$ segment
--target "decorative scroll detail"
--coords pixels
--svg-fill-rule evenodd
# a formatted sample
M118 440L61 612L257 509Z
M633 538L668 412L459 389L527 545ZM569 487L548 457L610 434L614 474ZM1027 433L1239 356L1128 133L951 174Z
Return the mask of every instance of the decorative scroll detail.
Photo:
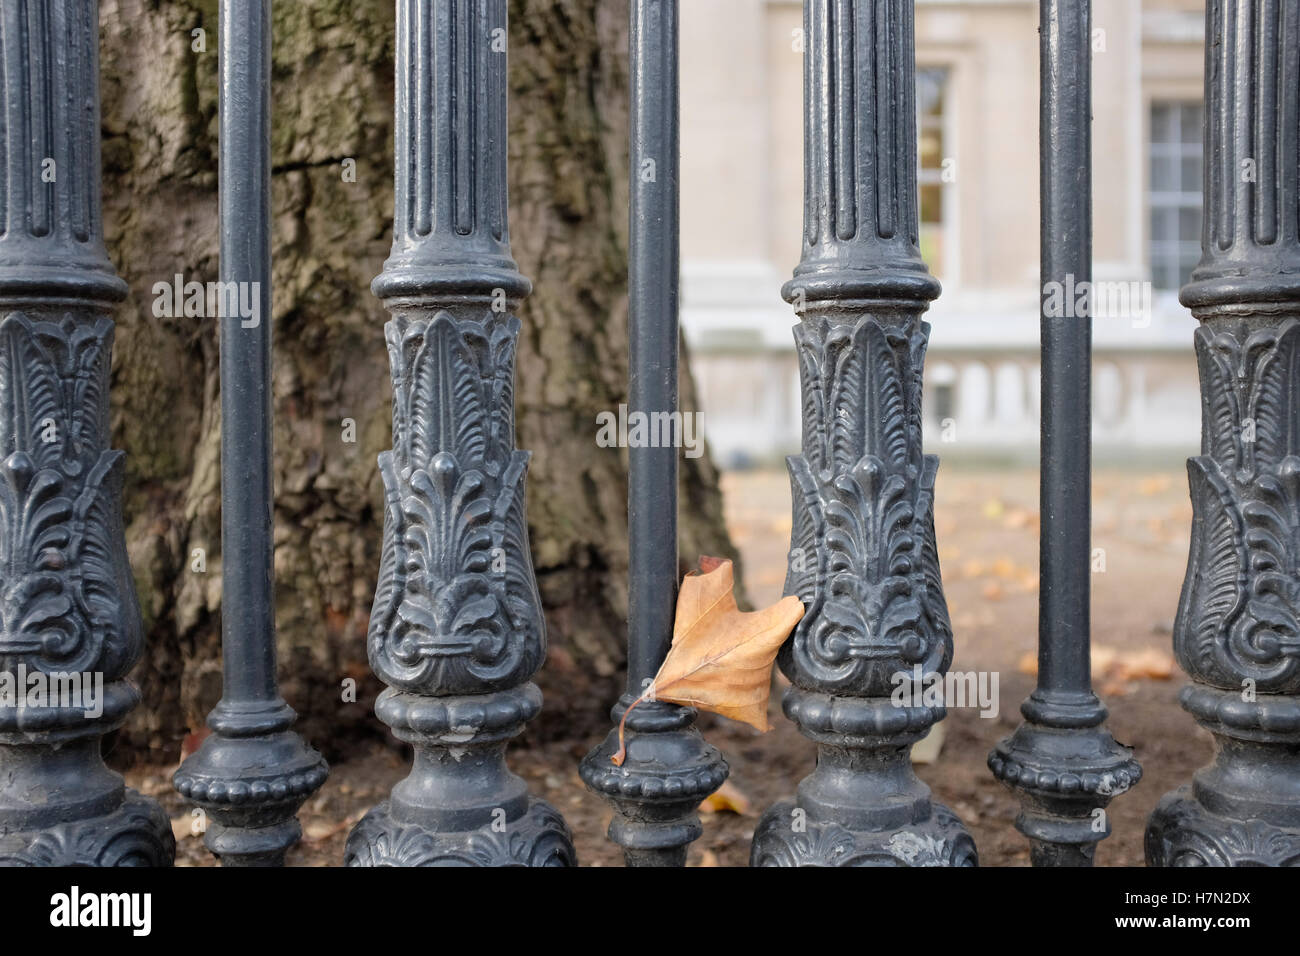
M1175 627L1175 646L1181 666L1194 678L1225 689L1240 688L1242 679L1254 679L1260 692L1295 693L1300 690L1300 459L1296 442L1295 383L1300 372L1297 345L1300 322L1290 319L1275 327L1250 328L1240 322L1229 328L1202 326L1195 335L1206 411L1206 454L1188 461L1194 516L1189 564Z
M921 455L920 374L929 326L919 322L901 328L864 315L848 325L828 320L808 320L796 330L805 399L805 454L789 459L794 513L790 569L784 590L801 598L808 610L780 657L782 670L800 687L873 696L891 693L891 676L920 665L926 673L946 670L952 655L952 637L934 544L932 505L937 457Z
M787 823L797 811L793 803L775 805L766 815L756 831L750 866L805 867L843 866L974 867L978 861L974 842L955 815L945 807L936 806L930 819L919 826L877 833L854 832L835 822L806 822L799 830Z
M1191 787L1185 786L1163 798L1153 814L1146 836L1146 857L1149 866L1271 866L1300 866L1300 828L1283 829L1259 819L1235 820L1209 813L1194 800Z
M114 325L105 317L82 325L69 316L61 322L37 321L15 312L0 320L0 453L6 454L0 464L0 669L13 671L20 665L49 672L101 671L109 681L124 675L136 661L142 642L134 587L127 562L117 505L122 482L122 452L105 450L108 364Z
M346 866L430 867L439 866L523 867L564 867L576 865L568 830L561 816L544 802L532 801L526 814L502 830L482 828L464 833L440 835L418 826L402 826L392 822L387 803L382 804L369 814L349 836L346 852Z
M386 328L394 383L394 450L379 456L387 503L380 576L371 620L369 644L372 668L392 687L428 694L473 694L524 682L539 668L545 652L544 629L528 546L524 494L528 453L513 450L513 396L514 350L519 320L458 321L445 311L425 321L398 315Z
M514 445L514 372L519 320L499 307L514 309L531 288L510 256L506 218L506 57L491 45L506 26L506 0L397 0L394 236L392 253L371 288L392 315L385 328L393 385L393 448L378 457L386 498L380 570L367 641L370 666L389 687L377 700L376 713L416 753L411 775L357 824L348 840L347 865L574 865L571 839L559 813L533 798L505 765L504 746L541 707L540 691L529 680L545 658L544 622L530 555L525 510L525 480L529 455Z
M120 808L107 816L56 825L34 833L19 833L0 836L0 866L116 867L169 866L175 854L175 841L169 819L158 805L133 791L127 791L126 799Z
M1300 811L1295 798L1300 772L1300 545L1300 358L1297 347L1300 318L1300 192L1300 103L1294 93L1300 80L1300 6L1268 0L1209 0L1206 11L1206 107L1207 223L1200 262L1179 298L1202 323L1195 336L1202 396L1202 453L1188 462L1193 515L1191 550L1173 636L1175 656L1194 681L1179 696L1184 709L1216 737L1217 760L1196 774L1196 783L1165 795L1150 818L1145 840L1148 864L1206 866L1300 866Z
M100 216L99 161L98 31L95 0L9 0L0 6L0 149L6 173L0 177L0 523L0 672L44 671L103 683L103 710L95 716L55 694L40 706L0 708L0 791L0 863L10 865L167 865L175 847L167 818L155 803L129 790L103 763L98 739L121 723L139 696L124 678L143 650L139 611L127 557L120 510L123 454L109 449L108 389L113 333L111 309L127 292L105 253Z
M795 331L803 400L803 453L788 460L792 491L792 535L785 591L803 601L806 612L777 658L793 685L782 702L786 714L819 748L816 770L799 784L799 806L777 804L766 812L755 832L752 865L975 865L975 846L953 813L935 803L910 766L910 749L945 713L943 707L895 707L898 674L909 680L917 666L928 678L948 670L954 642L943 592L933 526L933 491L938 459L922 454L922 369L930 329L920 318L939 291L918 250L915 170L913 4L908 0L807 0L804 7L807 38L805 97L806 188L803 257L782 292L802 319Z

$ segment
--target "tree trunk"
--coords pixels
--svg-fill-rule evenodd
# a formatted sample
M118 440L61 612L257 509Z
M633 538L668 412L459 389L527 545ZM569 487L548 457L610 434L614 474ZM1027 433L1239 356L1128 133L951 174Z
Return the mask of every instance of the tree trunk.
M274 343L277 620L282 688L309 740L336 759L351 745L387 733L370 711L380 686L366 663L365 634L379 561L383 495L375 457L390 446L391 392L382 327L388 316L367 288L389 251L392 204L393 5L390 0L301 0L274 4ZM550 654L538 682L556 689L530 734L586 737L603 732L621 679L627 598L626 451L596 447L596 414L626 401L627 70L625 0L511 0L511 233L515 257L536 288L523 309L517 375L518 445L531 451L528 512L535 566L547 616ZM125 507L128 543L149 644L136 676L145 697L117 741L118 757L174 758L186 733L198 730L220 694L221 561L217 325L211 318L156 315L154 284L217 279L217 0L101 0L105 221L109 249L132 294L120 310L113 374L114 444L128 453ZM734 553L723 526L716 471L708 457L683 460L681 556ZM694 392L683 361L682 407L694 408Z

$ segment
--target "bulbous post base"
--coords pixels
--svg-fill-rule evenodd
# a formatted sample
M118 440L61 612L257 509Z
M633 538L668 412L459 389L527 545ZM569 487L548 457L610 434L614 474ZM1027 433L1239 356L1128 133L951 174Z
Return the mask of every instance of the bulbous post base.
M1140 780L1142 773L1129 748L1117 742L1101 724L1106 710L1089 694L1085 720L1098 722L1093 726L1075 726L1060 709L1046 715L1062 726L1048 726L1029 719L991 752L987 762L994 776L1019 796L1022 808L1015 827L1030 840L1032 866L1092 867L1097 844L1112 833L1107 808L1114 798L1126 792ZM1023 709L1027 715L1040 715L1039 700L1032 696Z
M127 788L120 806L105 814L44 827L38 830L6 830L0 824L0 866L122 867L171 867L175 854L175 842L169 819L158 804Z
M118 728L140 697L134 686L126 681L114 681L103 688L99 718L90 718L80 706L0 707L0 752L4 767L0 777L0 866L170 866L175 858L175 842L168 816L155 801L125 787L122 777L105 765L101 752L102 735Z
M375 710L397 737L413 745L414 759L410 774L394 786L390 799L372 809L350 833L344 860L347 866L577 866L569 830L560 814L546 803L530 796L524 781L506 767L505 746L541 708L541 693L531 682L487 695L430 697L389 689L380 695Z
M756 867L908 866L917 867L973 867L978 865L978 855L973 839L955 814L943 805L930 803L928 818L907 825L880 831L853 830L833 820L814 819L792 801L775 804L765 812L756 830L751 850L750 865Z
M569 830L558 812L541 800L529 798L523 815L510 819L502 813L480 827L464 830L442 831L415 821L403 821L395 816L391 803L387 801L369 811L350 834L346 845L345 864L351 867L383 866L400 867L463 866L492 867L568 867L578 865Z
M839 698L793 686L783 698L783 711L818 747L817 769L800 783L795 801L775 804L762 816L751 847L751 866L978 866L976 845L955 813L931 800L930 789L913 773L910 750L947 712L940 706L900 707L887 698Z
M1300 866L1300 699L1286 695L1260 695L1252 701L1243 700L1241 694L1192 683L1179 696L1184 709L1216 737L1216 762L1196 772L1192 783L1165 795L1151 814L1145 840L1146 861L1150 866Z
M695 727L696 709L660 702L649 702L638 705L626 720L626 758L620 767L610 760L619 748L617 727L581 761L580 774L588 788L608 801L616 812L607 832L610 840L623 848L627 867L684 866L688 845L703 833L698 814L699 803L723 785L730 769L719 751L707 743ZM634 699L625 694L610 714L616 726Z
M329 770L322 756L289 729L295 717L292 709L278 699L259 709L235 708L220 702L208 720L215 730L177 771L172 780L177 791L201 808L209 818L204 829L204 844L226 866L282 866L287 852L302 836L296 813L303 803L323 785Z
M1207 866L1231 867L1242 866L1300 866L1300 828L1284 829L1258 819L1238 820L1212 813L1199 803L1193 794L1193 786L1185 785L1163 797L1151 815L1145 837L1146 865L1186 867Z

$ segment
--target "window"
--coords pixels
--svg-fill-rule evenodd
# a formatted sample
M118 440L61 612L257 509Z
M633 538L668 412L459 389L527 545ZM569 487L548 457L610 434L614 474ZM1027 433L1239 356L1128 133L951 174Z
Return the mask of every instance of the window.
M1202 141L1203 107L1201 103L1154 102L1151 109L1149 203L1150 211L1150 263L1154 288L1175 291L1188 281L1192 270L1199 260L1202 210Z
M945 209L947 187L944 164L948 145L945 141L945 117L948 71L943 68L918 68L917 73L917 102L919 217L919 242L922 255L933 274L942 279L948 266L944 239Z

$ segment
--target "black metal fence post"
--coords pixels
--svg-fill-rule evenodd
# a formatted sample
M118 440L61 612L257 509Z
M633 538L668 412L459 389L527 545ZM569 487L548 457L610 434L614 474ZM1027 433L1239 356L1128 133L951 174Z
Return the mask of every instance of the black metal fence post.
M1134 785L1142 774L1129 749L1117 743L1103 725L1108 712L1092 691L1090 668L1091 502L1091 314L1052 305L1062 302L1061 289L1088 289L1091 281L1091 53L1089 0L1041 0L1040 10L1041 388L1039 667L1037 687L1020 709L1026 721L988 756L993 775L1020 794L1022 809L1015 826L1030 839L1034 866L1091 866L1097 843L1111 833L1106 809L1112 798Z
M122 777L106 768L100 753L101 736L119 726L140 697L126 677L143 650L140 615L126 552L121 515L122 451L109 450L109 387L114 305L126 296L126 286L115 274L103 244L100 193L97 0L6 0L0 8L0 137L4 174L0 182L0 534L0 832L0 864L85 866L170 865L175 852L170 823L157 803L125 788ZM26 697L44 687L46 700Z
M937 458L922 454L921 375L929 328L920 317L940 291L919 254L912 0L805 0L805 216L802 260L782 292L802 319L795 333L804 392L803 454L789 459L793 502L793 528L786 593L799 595L807 611L777 659L792 684L783 710L818 747L817 769L799 785L796 801L770 807L757 828L751 856L752 865L975 865L976 847L955 814L937 803L911 769L910 747L947 713L943 705L894 704L895 675L904 675L904 688L947 671L953 646L934 539L932 504Z
M204 843L227 866L277 866L302 835L296 811L326 780L327 764L291 728L296 715L278 693L274 609L271 407L270 87L271 71L271 0L222 0L220 7L220 285L216 303L221 324L222 452L222 618L223 696L207 719L213 732L174 775L175 788L209 814ZM249 317L230 305L234 302L256 303Z
M393 251L372 289L393 315L385 328L393 379L393 449L378 458L387 497L381 567L368 638L369 663L389 687L379 698L376 713L416 751L412 773L349 834L347 865L575 865L568 828L556 810L529 795L524 781L509 771L504 759L505 742L541 709L541 694L530 679L545 657L544 621L531 563L525 514L525 479L529 453L516 450L513 399L515 350L520 324L512 312L531 289L509 254L506 188L506 0L398 0L396 51L396 189Z
M1205 209L1202 259L1180 297L1201 323L1195 336L1202 392L1202 455L1188 461L1193 517L1189 566L1175 622L1174 647L1180 665L1195 681L1180 694L1183 707L1217 739L1217 761L1196 773L1192 783L1164 796L1152 815L1146 835L1146 857L1150 865L1300 865L1300 393L1300 5L1282 0L1209 0L1206 9Z
M678 142L678 0L632 0L630 14L631 107L630 166L629 332L630 336L629 415L678 412L679 149ZM694 724L697 710L655 700L638 706L627 719L628 753L621 767L610 762L619 745L617 729L583 759L579 773L590 788L611 802L617 812L609 828L609 839L623 847L627 866L684 866L688 844L701 835L697 805L724 782L729 768L719 752L705 742ZM629 448L629 598L627 691L611 712L616 724L656 674L667 653L673 634L678 583L677 504L678 447Z

